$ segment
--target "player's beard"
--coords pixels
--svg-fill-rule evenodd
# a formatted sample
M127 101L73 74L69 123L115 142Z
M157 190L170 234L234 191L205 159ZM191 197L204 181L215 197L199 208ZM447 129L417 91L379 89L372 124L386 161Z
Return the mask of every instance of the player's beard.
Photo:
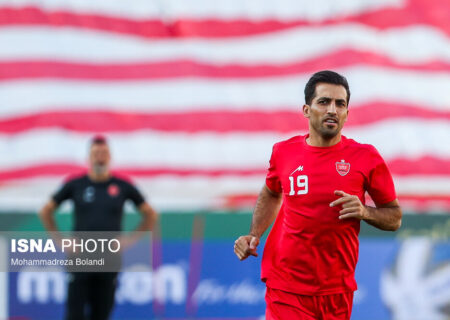
M107 173L108 171L108 165L104 164L93 164L92 167L92 171L97 175L103 175Z
M319 132L322 138L326 140L330 140L336 136L340 131L339 125L336 129L332 129L321 127L321 130L320 128Z
M341 126L338 120L337 127L335 128L328 128L326 127L326 123L322 121L317 125L312 124L316 132L325 140L330 140L336 136L341 130Z

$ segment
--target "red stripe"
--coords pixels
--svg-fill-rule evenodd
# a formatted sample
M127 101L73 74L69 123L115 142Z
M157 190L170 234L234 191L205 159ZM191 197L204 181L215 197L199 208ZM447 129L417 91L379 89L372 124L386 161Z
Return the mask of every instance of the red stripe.
M229 176L238 176L245 177L257 175L264 176L266 172L266 168L242 169L209 169L175 168L155 168L115 168L114 173L125 177L130 176L136 178L150 178L165 175L171 175L179 177L200 176L213 178L217 178ZM76 164L64 163L51 163L21 168L11 169L0 171L0 182L5 183L12 180L36 178L36 177L49 176L61 177L69 175L77 175L81 173L86 172L87 168ZM448 160L429 157L425 157L414 160L402 159L395 159L387 162L392 174L396 176L419 175L429 175L450 176L450 166L448 166Z
M71 12L57 11L47 12L39 8L29 6L21 9L4 7L0 9L0 26L21 25L61 27L76 27L82 29L87 29L112 32L113 33L136 35L143 37L159 38L163 38L175 36L177 34L171 34L172 27L159 20L153 20L139 21L122 18L111 17L95 14L80 14Z
M151 38L181 38L198 37L211 38L245 36L262 34L300 26L323 26L347 23L358 23L381 29L418 25L430 25L440 29L450 35L449 13L450 9L449 2L445 0L410 0L406 7L384 9L366 13L318 22L310 22L302 20L288 21L281 21L273 19L258 21L251 19L221 20L217 19L199 20L178 19L173 22L169 22L156 19L146 20L137 20L107 16L99 14L80 14L64 11L57 11L47 12L37 7L15 8L0 8L0 25L41 25L57 27L75 27Z
M219 169L215 170L203 169L189 169L167 168L151 168L145 169L121 168L113 171L120 176L144 177L147 178L156 177L162 175L172 175L180 177L186 177L195 175L198 176L218 177L225 176L240 176L263 175L266 171L263 169ZM54 163L52 164L44 164L23 168L11 169L4 171L0 171L0 182L6 182L11 180L35 178L42 176L54 176L61 177L67 175L75 176L87 171L87 167L75 164L61 163Z
M408 210L415 211L421 213L431 213L434 211L441 211L450 212L450 195L416 195L400 194L398 197L401 206L404 212L408 212Z
M237 64L221 65L215 65L185 60L163 62L130 64L89 64L48 61L13 61L0 63L0 80L52 78L112 81L117 80L146 80L187 77L224 78L256 78L295 75L314 72L323 69L337 69L357 65L364 65L414 71L445 71L450 72L450 63L439 61L430 62L422 64L412 64L396 62L387 57L373 53L351 50L343 50L305 61L301 61L293 63L272 65L267 64L257 65L241 65Z
M401 199L406 200L404 201L412 200L419 201L417 200L427 201L425 200L432 201L450 201L450 195L417 195L403 194L401 197Z
M404 177L410 175L443 175L450 176L450 159L443 159L435 158L430 156L427 156L412 160L407 158L399 159L401 158L393 159L386 162L392 174L396 176L400 176Z
M190 133L207 132L227 133L232 132L272 132L289 133L308 129L308 123L301 113L300 107L295 111L229 111L224 108L217 107L215 111L191 111L176 113L143 113L100 111L53 111L21 116L0 120L0 133L7 134L15 134L29 130L47 128L62 128L66 130L83 133L114 132L131 132L144 129L150 129L165 132L186 132ZM359 107L354 108L350 105L349 117L344 129L349 127L363 125L389 119L404 118L416 118L422 120L428 119L433 120L450 120L450 110L444 110L440 111L399 104L373 102ZM284 110L295 109L295 106ZM94 107L90 110L99 110ZM258 110L257 106L252 110Z

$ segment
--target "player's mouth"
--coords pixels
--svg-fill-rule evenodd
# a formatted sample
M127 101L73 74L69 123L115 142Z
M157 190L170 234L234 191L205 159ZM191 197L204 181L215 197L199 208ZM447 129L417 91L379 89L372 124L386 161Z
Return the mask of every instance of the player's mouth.
M332 128L337 127L338 125L338 120L335 118L329 118L331 117L327 118L323 121L327 127Z

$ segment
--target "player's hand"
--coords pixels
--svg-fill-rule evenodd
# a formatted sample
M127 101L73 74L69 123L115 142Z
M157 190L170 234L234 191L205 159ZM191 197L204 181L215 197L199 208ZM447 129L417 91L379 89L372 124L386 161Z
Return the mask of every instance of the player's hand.
M340 198L330 203L330 207L334 207L342 204L342 210L339 211L339 219L343 219L354 218L361 220L365 219L369 217L369 213L365 206L361 202L359 198L355 195L351 195L340 190L333 191L335 195L340 197Z
M127 235L121 235L117 240L119 241L120 245L120 251L122 252L126 250L137 242L138 242L138 238L135 236L129 234Z
M234 251L237 256L241 261L245 259L250 255L257 257L259 255L256 251L257 247L259 243L259 238L252 235L246 235L238 238L235 242L234 247Z

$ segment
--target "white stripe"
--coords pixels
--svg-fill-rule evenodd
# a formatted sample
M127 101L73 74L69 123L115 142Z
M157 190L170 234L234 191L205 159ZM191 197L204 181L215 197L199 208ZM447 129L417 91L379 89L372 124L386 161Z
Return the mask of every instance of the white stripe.
M91 13L103 15L110 15L135 19L151 18L166 19L186 18L231 19L243 18L250 19L266 19L270 18L287 19L305 19L311 21L315 21L343 16L358 14L386 8L398 8L404 5L405 0L317 0L313 2L306 0L279 0L275 2L271 0L185 0L181 1L177 0L134 0L132 5L124 1L96 0L98 1L80 0L1 0L0 6L17 7L31 6L44 9L48 11L58 11L62 10L85 13Z
M241 134L237 133L221 135L213 134L195 134L191 135L182 133L169 134L149 131L138 131L128 134L109 134L114 166L124 167L146 167L153 166L157 167L194 168L252 168L257 164L264 166L268 161L272 145L279 137L271 133L259 134ZM62 161L82 164L86 164L88 140L92 138L90 134L78 134L68 133L61 130L47 130L36 130L11 136L0 136L0 154L8 154L9 156L0 158L0 168L11 168L41 163Z
M446 196L450 195L450 176L422 176L418 175L416 176L405 176L401 177L395 176L393 178L397 193L402 194L409 195L413 195L424 196L429 195Z
M396 61L406 63L424 63L436 60L450 62L450 41L443 31L427 26L412 26L401 28L392 28L382 31L358 24L344 24L340 25L319 27L300 27L268 34L244 37L216 39L170 39L150 40L143 38L105 32L72 28L30 27L3 27L0 32L0 43L14 43L14 45L0 47L0 59L11 60L34 60L38 59L57 60L67 60L94 63L143 62L189 59L212 63L274 64L296 62L307 59L312 59L344 49L352 49L373 52L389 57Z
M216 169L248 168L254 169L267 167L272 145L297 133L281 135L277 133L233 133L227 134L205 133L194 134L176 133L164 133L144 130L126 134L109 134L115 167L145 167ZM423 156L430 156L446 159L450 159L450 149L442 143L450 140L450 122L442 120L434 121L397 119L375 123L361 127L354 127L344 132L350 139L354 137L361 142L373 144L386 160L398 158L417 158ZM86 164L88 142L92 135L66 132L62 130L37 129L11 136L0 134L0 154L9 155L0 158L0 168L4 170L43 163L65 162Z
M239 194L256 194L261 189L265 182L263 174L258 176L237 177L233 176L209 178L192 176L188 177L161 176L152 178L140 178L133 179L138 188L152 205L159 209L169 209L173 208L182 209L204 207L212 207L219 208L223 203L223 198L227 196ZM62 177L41 177L10 182L1 188L0 197L0 208L4 209L9 208L17 210L19 208L35 211L42 207L49 198L62 184ZM61 207L62 211L67 211L71 208L70 204L66 203ZM214 188L210 187L214 184Z
M310 75L299 75L299 76L249 80L185 79L180 80L91 82L56 80L0 82L0 94L4 107L0 108L0 117L16 116L28 113L49 111L90 110L97 108L110 111L175 112L202 110L214 110L218 108L233 110L290 110L298 111L304 100L302 91ZM350 108L372 101L397 103L421 106L432 109L450 110L450 96L447 92L450 81L450 74L442 72L431 73L362 67L353 67L336 70L348 78L352 94Z
M261 189L265 182L264 174L255 176L237 177L232 176L211 178L207 177L183 177L163 176L152 178L133 179L137 186L151 204L159 210L205 208L212 209L223 208L227 197L243 195L256 195ZM49 198L62 184L62 177L42 177L11 182L3 186L0 193L0 208L4 209L9 208L16 210L28 210L34 212L43 206ZM410 177L394 177L397 193L400 197L404 194L421 196L434 195L448 196L450 189L450 176L414 176ZM60 209L65 212L71 209L70 203L65 203Z
M450 160L450 146L443 141L450 141L450 121L442 120L433 120L429 121L425 120L399 118L397 119L392 119L358 127L352 127L348 129L343 128L343 134L356 140L361 143L366 143L374 145L386 160L397 158L405 158L416 159L423 156L428 155Z

